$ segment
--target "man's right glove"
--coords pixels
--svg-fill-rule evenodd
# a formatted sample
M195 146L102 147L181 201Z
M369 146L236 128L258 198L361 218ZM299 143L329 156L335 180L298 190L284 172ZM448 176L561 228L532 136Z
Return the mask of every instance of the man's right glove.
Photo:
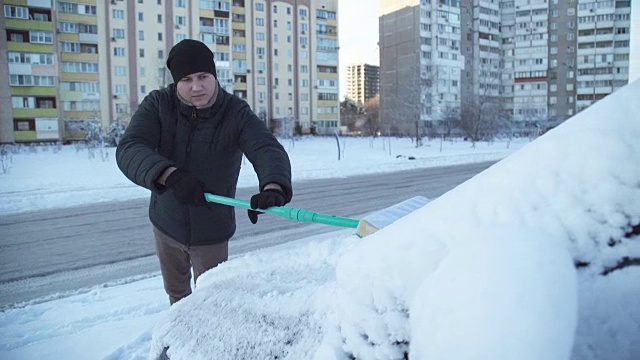
M252 196L250 200L250 204L252 209L266 209L270 207L278 206L282 206L286 204L286 197L283 191L273 188L268 189L264 190L259 193ZM253 224L256 224L258 220L258 215L262 213L257 211L252 210L248 210L248 216L250 220Z
M197 207L208 205L204 196L204 190L202 182L185 169L177 168L167 178L165 182L166 187L173 190L175 196L178 203L182 205Z

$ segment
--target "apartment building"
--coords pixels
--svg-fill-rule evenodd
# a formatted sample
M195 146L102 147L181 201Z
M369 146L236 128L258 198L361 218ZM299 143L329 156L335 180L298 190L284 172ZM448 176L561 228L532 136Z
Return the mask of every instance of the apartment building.
M515 46L513 70L515 86L513 93L514 106L513 113L513 119L520 121L541 121L548 117L547 97L548 61L549 52L548 27L549 5L547 0L515 0Z
M4 2L1 29L5 36L0 36L0 64L3 68L0 73L0 143L19 141L47 141L59 139L61 134L59 119L61 115L57 106L58 92L58 76L59 72L56 48L53 41L55 30L51 1L32 0L30 6L18 6L27 1L13 1L8 0Z
M246 100L263 121L275 132L290 131L295 127L304 132L332 133L339 126L337 0L277 1L211 0L6 0L0 29L8 34L0 41L1 65L9 70L0 72L0 86L0 102L13 105L0 109L0 142L71 141L83 138L82 124L89 120L100 122L105 130L114 123L127 122L141 101L151 91L168 85L173 81L165 66L166 56L173 45L183 39L190 38L204 41L214 53L220 85L230 92Z
M577 6L577 49L575 62L577 70L576 79L576 111L581 111L628 83L629 71L631 12L631 1L607 0L591 1L579 0ZM635 6L640 5L635 1Z
M401 117L409 124L404 127L410 128L417 117L428 126L453 117L486 111L490 105L494 115L525 124L556 123L564 120L628 83L631 1L607 0L406 0L400 1L382 0L380 9L381 117L390 123ZM420 106L402 106L414 101L419 102ZM422 80L412 82L412 77Z
M353 101L361 109L368 100L377 96L379 92L379 66L362 63L360 64L352 64L347 66L346 97Z
M381 0L380 5L379 30L380 34L380 100L381 118L386 119L392 124L394 132L407 133L424 123L440 120L449 113L459 111L461 104L461 74L465 64L461 46L462 37L460 0L425 1L415 0L394 1L390 0Z
M461 24L461 36L463 47L462 52L464 60L464 65L460 82L462 91L461 96L461 113L465 116L470 116L474 113L487 113L491 112L498 116L502 111L502 107L504 103L501 99L502 63L503 56L502 52L501 11L499 1L484 1L462 0L459 4L461 8L461 15L463 20ZM452 7L451 3L446 5Z

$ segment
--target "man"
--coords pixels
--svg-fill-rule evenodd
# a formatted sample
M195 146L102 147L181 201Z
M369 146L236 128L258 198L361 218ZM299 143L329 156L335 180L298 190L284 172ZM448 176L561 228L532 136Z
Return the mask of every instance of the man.
M135 113L117 148L116 157L119 168L133 182L152 191L149 211L165 288L172 304L191 294L191 270L193 266L194 284L199 275L228 259L228 242L237 229L233 207L205 202L205 192L234 198L243 152L252 164L259 180L259 192L250 199L252 209L286 205L292 196L290 160L283 147L243 100L226 92L217 81L212 51L202 42L187 39L180 42L171 49L166 63L175 82L167 88L153 91L144 99ZM259 213L249 209L249 218L255 225Z

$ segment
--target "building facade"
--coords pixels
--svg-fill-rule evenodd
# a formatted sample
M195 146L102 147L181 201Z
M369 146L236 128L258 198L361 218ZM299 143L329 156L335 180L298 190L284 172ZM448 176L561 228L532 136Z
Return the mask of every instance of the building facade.
M105 130L116 123L127 123L140 102L152 90L168 86L173 81L165 65L167 54L173 45L185 38L197 39L206 43L214 53L220 86L246 100L263 121L275 132L291 132L296 127L303 132L333 133L339 126L337 0L292 0L288 1L208 0L5 0L0 30L8 34L0 40L1 65L9 71L0 71L0 142L63 141L84 139L83 126L87 121L99 122Z
M361 63L362 64L354 64L347 66L346 97L355 103L361 109L368 100L377 96L379 92L379 66Z
M628 83L631 1L605 0L405 0L401 1L383 0L380 9L381 117L389 123L399 122L394 118L405 118L405 128L412 128L414 119L420 119L427 126L451 119L490 115L498 119L534 124L561 122ZM411 106L412 101L418 102L421 106Z

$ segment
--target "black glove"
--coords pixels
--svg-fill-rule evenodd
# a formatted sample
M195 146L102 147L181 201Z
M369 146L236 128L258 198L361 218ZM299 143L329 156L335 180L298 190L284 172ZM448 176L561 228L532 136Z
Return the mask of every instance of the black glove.
M165 182L166 187L173 190L175 196L178 203L182 205L193 206L195 207L207 205L204 195L204 189L200 180L199 180L186 170L177 167L167 178Z
M252 196L250 200L250 204L252 209L266 209L270 207L278 206L282 206L286 204L286 197L283 191L274 188L270 188L262 191L259 193ZM248 216L250 220L253 224L256 224L258 220L258 215L262 213L257 211L252 210L248 210Z

